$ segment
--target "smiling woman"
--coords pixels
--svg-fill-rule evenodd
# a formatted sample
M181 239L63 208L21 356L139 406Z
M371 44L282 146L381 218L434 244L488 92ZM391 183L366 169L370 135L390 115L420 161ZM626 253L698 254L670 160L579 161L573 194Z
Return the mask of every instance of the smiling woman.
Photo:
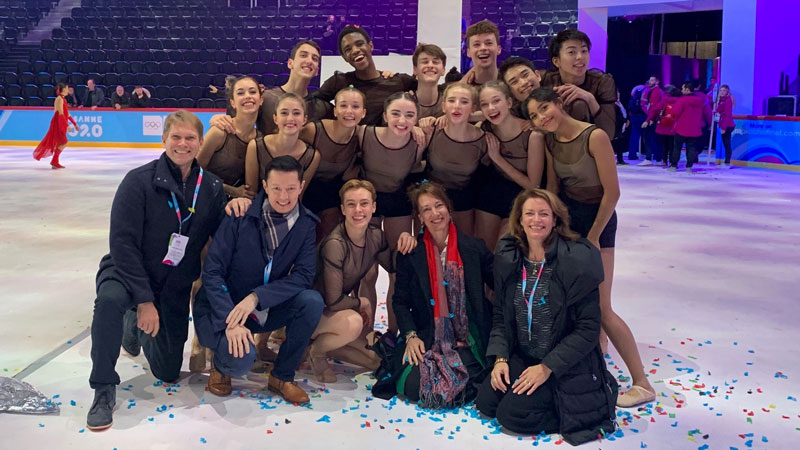
M407 255L397 255L397 287L394 293L393 302L401 337L392 353L386 356L382 363L381 372L391 374L376 382L372 392L376 397L388 399L396 395L402 395L426 408L450 408L465 404L473 400L484 375L486 343L489 339L491 305L485 296L485 289L493 287L492 256L481 241L464 234L451 222L452 205L442 186L432 182L424 182L409 193L415 211L424 225L424 232L419 236L417 247Z

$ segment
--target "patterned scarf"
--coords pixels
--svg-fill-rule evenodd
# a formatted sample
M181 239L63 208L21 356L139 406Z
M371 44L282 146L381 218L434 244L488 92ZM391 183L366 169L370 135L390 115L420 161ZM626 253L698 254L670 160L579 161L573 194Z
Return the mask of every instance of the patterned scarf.
M425 230L423 238L425 246L432 296L431 303L434 316L434 344L423 354L423 361L420 367L420 406L433 409L447 408L457 406L463 403L464 389L468 380L468 373L462 362L457 350L457 342L468 342L469 327L466 312L466 300L463 263L458 252L458 240L455 226L451 222L447 239L446 258L444 264L440 258L440 253L429 231Z
M266 229L266 240L269 259L272 259L275 251L279 247L280 243L287 235L299 217L299 203L289 212L285 214L278 213L270 206L268 198L265 198L262 208L262 217L265 223Z

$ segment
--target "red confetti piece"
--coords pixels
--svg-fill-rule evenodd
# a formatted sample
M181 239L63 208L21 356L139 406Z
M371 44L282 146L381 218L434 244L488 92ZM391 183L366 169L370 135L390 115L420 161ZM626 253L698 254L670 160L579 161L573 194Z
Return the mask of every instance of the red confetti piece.
M271 430L266 430L266 434L273 434L273 431Z
M562 439L558 439L560 440L555 441L555 445L561 445L564 441Z
M369 421L366 421L365 423L365 427L367 427L367 428L371 427L371 425Z
M765 413L769 413L770 411L769 409L763 408L762 407L762 411L767 412Z

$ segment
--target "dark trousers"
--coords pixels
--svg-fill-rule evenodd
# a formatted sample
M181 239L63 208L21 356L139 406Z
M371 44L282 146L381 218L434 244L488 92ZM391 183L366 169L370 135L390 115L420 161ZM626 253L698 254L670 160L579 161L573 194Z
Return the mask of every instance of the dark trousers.
M467 370L469 378L465 387L464 396L464 400L465 404L471 402L475 397L483 377L485 374L482 366L467 346L457 349L463 365ZM404 390L404 394L409 401L414 402L418 402L420 398L420 382L421 378L419 366L413 366L405 380Z
M617 161L619 163L625 162L624 161L623 157L629 143L627 136L623 136L625 137L616 138L611 141L613 149L616 155Z
M311 337L319 322L324 305L321 295L316 290L303 290L294 297L276 306L270 308L265 324L261 326L251 318L244 324L253 334L271 331L286 327L286 338L281 347L273 369L271 375L283 381L293 381L296 368L300 362ZM228 350L228 340L224 330L220 330L212 337L217 344L211 347L214 352L214 363L216 370L224 374L232 376L242 376L249 371L256 359L256 350L254 345L250 344L250 352L239 358L233 356ZM209 342L204 338L202 342Z
M514 354L509 360L509 372L511 384L507 388L505 393L494 390L491 384L491 377L487 376L480 388L475 402L477 410L488 417L497 418L498 423L506 429L519 434L536 435L543 431L547 434L558 432L559 424L554 395L555 383L553 375L531 395L524 393L520 395L513 393L511 386L527 367L534 365L538 362Z
M123 333L123 320L125 313L136 306L130 294L122 284L115 280L106 280L98 287L91 328L92 346L91 351L92 369L89 381L92 388L96 389L105 385L119 385L120 379L114 368L119 356ZM159 331L156 337L151 337L137 328L138 338L152 373L155 377L166 382L174 382L179 378L183 357L183 350L188 334L188 315L179 315L157 305L159 316ZM184 299L170 299L177 302L184 301L188 304L189 298Z
M660 142L657 142L655 131L655 125L651 125L641 130L642 136L642 146L644 147L645 159L656 162L660 160L661 149L659 148Z
M660 161L669 162L670 160L674 145L674 135L658 135L658 139L659 139L661 143L662 153L662 157Z
M640 149L640 145L642 138L642 125L646 119L646 116L640 115L631 115L630 119L631 121L630 130L631 130L629 146L629 159L637 158L637 154Z
M736 126L731 126L722 131L721 135L724 148L725 152L725 163L730 164L732 153L732 148L731 139L732 133Z
M698 137L686 137L676 134L674 137L674 144L670 161L670 166L677 167L680 159L681 150L684 144L686 145L686 161L687 159L686 167L691 168L698 160L697 151Z

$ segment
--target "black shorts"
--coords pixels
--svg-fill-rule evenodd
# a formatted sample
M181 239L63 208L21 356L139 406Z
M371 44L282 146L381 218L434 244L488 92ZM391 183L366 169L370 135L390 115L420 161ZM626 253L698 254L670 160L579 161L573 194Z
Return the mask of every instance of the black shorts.
M524 189L516 183L508 179L493 169L489 169L489 173L479 178L480 182L476 186L476 196L475 209L477 209L498 216L502 219L508 218L513 202L519 193Z
M339 208L341 202L339 196L339 191L345 182L339 178L328 181L324 181L316 179L312 180L303 195L303 205L317 215L323 211L332 208Z
M412 205L405 189L401 189L397 191L388 193L384 192L377 192L377 206L375 215L387 218L411 216L412 214Z
M593 225L599 208L599 204L590 204L581 202L562 195L561 198L568 208L570 216L570 228L585 238ZM614 248L617 225L617 215L615 210L602 232L599 238L600 248Z
M463 212L472 210L474 208L475 198L474 191L471 185L470 185L462 189L446 189L446 194L451 201L455 212Z

